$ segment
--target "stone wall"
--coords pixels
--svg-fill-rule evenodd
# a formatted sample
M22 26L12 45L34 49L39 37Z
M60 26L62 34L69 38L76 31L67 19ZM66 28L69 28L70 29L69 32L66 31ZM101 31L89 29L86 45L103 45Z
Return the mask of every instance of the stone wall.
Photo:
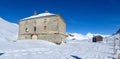
M21 20L19 23L19 28L20 26L19 31L19 39L22 39L20 40L25 39L32 39L33 38L32 35L34 35L34 38L36 34L37 38L37 39L41 39L57 43L63 42L61 41L65 42L66 36L65 38L66 30L66 24L62 18L58 15L53 15L55 16L49 16L37 18L31 19Z

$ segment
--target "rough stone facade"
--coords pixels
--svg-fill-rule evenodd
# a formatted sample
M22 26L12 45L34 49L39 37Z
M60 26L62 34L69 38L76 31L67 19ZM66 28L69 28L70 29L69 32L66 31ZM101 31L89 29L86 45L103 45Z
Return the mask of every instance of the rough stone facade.
M45 40L56 43L60 44L62 42L66 42L66 23L63 18L59 15L50 15L48 16L38 17L32 18L21 20L20 19L19 26L19 40L31 39L32 40L39 40L40 39Z

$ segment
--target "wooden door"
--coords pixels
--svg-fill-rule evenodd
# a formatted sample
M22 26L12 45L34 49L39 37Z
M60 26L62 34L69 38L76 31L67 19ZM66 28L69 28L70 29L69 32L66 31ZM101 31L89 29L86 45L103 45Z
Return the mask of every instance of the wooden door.
M32 35L32 39L38 39L38 36L34 34Z

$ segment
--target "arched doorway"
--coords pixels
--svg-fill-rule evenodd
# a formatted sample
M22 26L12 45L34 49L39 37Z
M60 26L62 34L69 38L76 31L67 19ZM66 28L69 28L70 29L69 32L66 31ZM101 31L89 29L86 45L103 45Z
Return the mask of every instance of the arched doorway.
M38 36L36 34L32 34L31 37L31 39L38 39Z

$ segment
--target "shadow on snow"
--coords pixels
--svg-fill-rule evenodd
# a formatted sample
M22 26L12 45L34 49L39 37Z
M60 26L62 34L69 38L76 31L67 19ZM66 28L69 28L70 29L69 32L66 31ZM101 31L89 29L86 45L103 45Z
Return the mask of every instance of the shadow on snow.
M78 59L83 59L77 56L71 55L73 58Z
M4 54L5 53L0 53L0 56Z

